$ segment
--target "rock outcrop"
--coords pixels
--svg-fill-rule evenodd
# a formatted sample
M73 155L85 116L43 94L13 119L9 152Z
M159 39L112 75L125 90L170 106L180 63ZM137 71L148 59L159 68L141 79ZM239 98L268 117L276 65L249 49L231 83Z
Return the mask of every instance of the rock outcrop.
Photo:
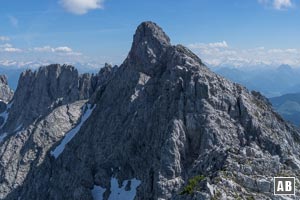
M13 92L10 88L8 84L7 77L4 75L0 75L0 101L7 103L8 102L12 99L14 93Z
M32 127L35 132L30 136L13 136L5 142L6 148L1 147L2 180L0 190L6 199L93 199L95 188L102 192L100 196L106 200L115 195L118 188L125 188L123 192L136 190L135 199L172 199L176 200L207 199L282 199L273 195L273 176L294 176L299 186L300 156L300 131L287 123L274 111L264 97L255 92L250 92L240 85L231 82L210 71L195 54L181 45L172 46L168 36L153 22L144 22L137 29L129 55L121 66L113 71L112 76L95 87L94 92L90 97L95 109L56 159L51 153L59 146L62 136L55 137L45 126L52 126L50 122L40 121ZM3 187L12 176L9 167L21 169L18 164L6 165L9 156L4 156L11 150L7 148L16 144L17 140L29 142L18 145L17 158L21 164L31 161L30 171L23 175L19 173L14 183L19 185L10 191L11 186ZM61 96L71 102L88 96L77 90L73 87L68 87L57 95L52 95L47 106ZM66 120L65 111L60 114L62 119L50 118L53 123L59 121L66 126L62 132L69 130L72 126L70 122L78 121L78 117L74 120ZM50 117L63 107L58 107L53 111L44 111ZM34 88L32 94L43 93L44 89ZM57 127L59 133L62 128L59 123ZM14 102L21 97L15 95ZM296 196L300 196L297 187ZM69 77L71 86L73 79ZM49 90L44 94L52 94Z
M8 84L7 77L4 75L0 75L0 128L2 128L6 122L7 120L7 110L9 106L9 101L13 98L14 92L13 94L13 90L11 90ZM0 142L2 140L1 136L0 138Z

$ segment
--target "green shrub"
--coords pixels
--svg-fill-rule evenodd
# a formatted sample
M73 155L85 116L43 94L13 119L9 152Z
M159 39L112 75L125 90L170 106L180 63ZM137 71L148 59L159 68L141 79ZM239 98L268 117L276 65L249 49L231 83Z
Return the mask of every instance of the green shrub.
M189 180L187 185L180 194L181 195L188 194L190 195L194 193L197 189L198 184L205 179L205 176L201 175L196 176L194 177Z

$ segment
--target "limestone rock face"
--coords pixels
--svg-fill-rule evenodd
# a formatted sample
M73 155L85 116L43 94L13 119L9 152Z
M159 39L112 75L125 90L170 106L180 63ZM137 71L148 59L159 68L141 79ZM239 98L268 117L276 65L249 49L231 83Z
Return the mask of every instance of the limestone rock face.
M7 126L12 129L19 126L19 125L26 126L30 124L39 117L50 113L55 107L81 99L86 99L89 97L84 92L84 88L80 94L80 87L79 82L80 78L77 71L74 67L70 66L51 65L46 67L42 67L36 71L27 70L20 75L19 83L14 96L13 103L10 113Z
M101 76L109 77L109 74L100 72L96 75L85 74L79 75L77 70L72 66L55 64L44 67L42 67L36 71L27 70L20 75L19 83L13 99L9 117L5 128L10 131L14 131L16 127L21 126L25 127L31 124L35 120L42 116L49 114L54 109L59 106L74 102L80 100L88 100L92 95L100 83L96 83L98 79L105 79Z
M8 104L3 102L3 108L0 114L0 195L0 199L5 199L12 191L17 192L27 177L35 175L35 168L45 163L50 162L49 151L55 146L59 145L66 136L68 132L76 126L84 116L82 115L87 109L86 103L94 93L97 87L110 78L112 70L104 71L110 67L106 66L96 75L85 74L79 75L75 67L64 65L51 65L46 67L42 67L36 71L26 71L21 74L18 87L14 97ZM19 198L14 196L15 199Z
M23 183L27 176L34 175L34 169L43 163L48 163L50 158L47 155L49 151L55 144L59 144L59 142L64 136L78 121L83 111L85 101L76 101L76 102L66 105L61 106L55 109L49 114L45 116L40 120L25 128L19 130L14 134L10 136L6 136L5 140L1 143L0 152L1 171L0 172L0 199L5 199L7 194L11 193L11 190L16 191ZM17 200L17 197L13 198Z
M300 158L300 131L287 123L272 109L268 101L257 92L250 92L240 85L231 82L210 71L195 54L181 45L173 46L162 29L152 22L144 22L137 29L129 55L119 68L107 67L101 71L111 75L96 78L85 74L82 89L76 89L72 81L78 82L72 68L67 70L69 77L65 80L70 87L55 89L59 95L50 95L45 102L53 102L56 98L65 97L62 101L73 102L75 111L67 111L64 105L58 106L53 111L39 110L45 117L32 125L32 130L27 138L23 132L20 136L12 136L4 141L6 148L1 144L1 164L2 168L0 193L7 199L79 199L93 199L93 188L97 186L103 189L102 197L106 200L115 193L114 180L118 180L119 187L134 190L134 184L138 183L135 200L158 199L190 200L195 199L281 199L273 195L273 176L294 176L299 184ZM60 132L65 132L78 123L83 104L79 104L78 100L87 98L94 106L94 110L56 160L50 153L58 147L62 139ZM43 86L33 89L30 94L46 93L44 87L49 88L53 87ZM9 159L14 148L8 146L17 146L17 152L13 160ZM39 79L35 73L31 73L26 81ZM29 165L31 170L23 174L23 167ZM20 95L15 95L13 107L18 98L28 99ZM73 115L73 120L66 120L67 116L65 112ZM62 122L52 129L56 121ZM12 180L10 173L18 175ZM14 187L8 183L17 183L18 187ZM51 116L61 111L57 118ZM22 116L27 116L27 110L35 110L27 109ZM62 70L52 75L61 74ZM296 191L297 199L300 194Z
M9 102L13 97L14 93L13 92L8 85L7 77L4 75L0 75L0 128L2 128L6 122L7 120L7 112L6 112L9 106ZM1 142L1 138L0 136L0 140Z
M8 85L7 77L4 75L0 75L0 101L8 103L6 102L9 102L12 98L14 93L13 92ZM0 111L1 113L1 109Z

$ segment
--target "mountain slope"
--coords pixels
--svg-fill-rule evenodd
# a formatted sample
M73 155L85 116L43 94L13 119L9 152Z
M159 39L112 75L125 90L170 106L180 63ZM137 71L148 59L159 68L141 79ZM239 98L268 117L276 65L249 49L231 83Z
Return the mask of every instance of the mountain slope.
M186 48L180 45L173 46L168 36L154 22L144 22L137 29L129 55L109 80L98 86L89 103L95 107L90 116L56 159L50 153L59 146L59 142L54 143L37 165L33 167L26 177L24 182L6 196L6 199L84 199L93 199L95 192L106 200L129 191L135 195L135 199L221 199L254 198L259 199L276 198L273 194L272 181L274 176L286 175L298 177L300 166L299 162L300 138L299 131L282 120L272 109L271 105L258 93L252 92L211 72L196 55ZM124 200L124 196L118 197Z
M297 93L293 94L287 94L282 96L271 98L269 99L276 110L277 111L282 115L284 119L291 122L297 126L299 126L300 124L300 93Z

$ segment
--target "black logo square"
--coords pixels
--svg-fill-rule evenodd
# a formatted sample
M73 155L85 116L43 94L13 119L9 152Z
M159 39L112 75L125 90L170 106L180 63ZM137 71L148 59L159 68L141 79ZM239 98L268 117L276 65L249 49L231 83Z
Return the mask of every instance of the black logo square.
M274 195L295 195L295 178L293 177L274 177Z

